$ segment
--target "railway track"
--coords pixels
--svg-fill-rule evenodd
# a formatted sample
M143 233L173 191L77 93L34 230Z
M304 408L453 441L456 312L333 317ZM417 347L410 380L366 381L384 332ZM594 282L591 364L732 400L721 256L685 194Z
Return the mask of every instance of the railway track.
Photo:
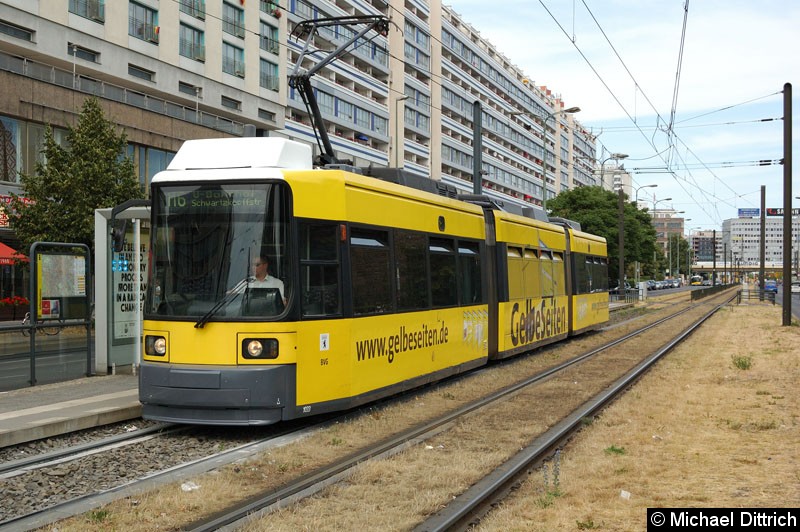
M412 447L434 439L447 439L443 434L466 416L494 406L501 401L520 401L509 397L561 375L590 360L596 361L621 345L635 343L644 335L707 304L684 307L622 336L563 362L426 423L416 426L381 443L347 457L277 490L258 496L210 518L185 525L181 529L199 531L247 529L247 524L289 505L310 497L355 474L355 470L369 460L385 460ZM477 515L487 511L529 470L581 426L582 421L595 415L602 407L627 388L661 357L698 327L720 307L716 306L699 317L692 317L680 325L681 332L655 351L647 353L627 371L622 374L608 387L589 398L548 429L537 435L528 446L495 469L490 471L469 489L414 529L420 532L430 530L466 529L473 525Z
M473 412L490 408L492 404L511 396L522 394L521 390L550 379L587 360L600 356L598 349L555 366L492 394L493 399L469 402L433 420L415 424L413 428L386 438L377 445L373 440L362 450L333 461L325 467L313 467L297 473L304 477L301 482L284 482L280 486L268 488L269 494L261 497L251 497L232 511L225 510L200 522L180 527L200 530L215 529L227 523L236 523L242 514L270 511L290 500L321 490L340 479L352 475L352 468L369 461L384 460L402 451L416 448L418 443L442 437L455 425L461 424ZM129 480L120 487L107 489L100 495L83 495L77 501L65 502L51 508L38 511L33 515L5 522L0 528L39 526L71 512L83 510L148 489L173 479L187 478L234 461L256 456L259 452L292 442L296 445L299 438L307 438L309 433L326 429L310 428L294 435L282 434L271 434L257 442L249 442L239 449L228 439L224 441L234 449L223 454L209 453L206 457L190 460L188 465L172 465L168 474L148 472L142 479ZM637 325L626 341L648 333L638 329L655 330L674 320L680 321L694 306L686 304L686 308L679 308L666 319L660 319L656 316L646 316L637 320L642 326ZM441 391L449 386L459 386L457 379L452 382L435 386ZM162 450L166 445L176 448L184 446L179 440L168 444L160 444ZM336 420L328 423L327 427L343 422ZM624 341L616 338L612 345L617 345ZM578 343L586 343L587 339L581 339ZM276 506L276 499L284 501ZM663 335L660 331L650 334ZM648 320L653 323L641 324ZM477 373L489 373L485 370ZM553 351L549 349L543 354Z
M186 430L182 427L171 427L160 423L141 429L127 430L117 435L91 440L85 443L79 443L28 457L0 463L0 480L14 477L37 469L55 466L93 454L99 453L123 446L137 444L158 436Z
M0 464L0 489L4 495L0 502L0 531L28 530L47 525L65 517L76 515L122 498L140 494L149 489L204 473L250 456L277 442L286 443L286 436L294 433L298 438L306 428L293 424L260 430L227 430L216 428L156 424L147 428L65 446L49 452Z

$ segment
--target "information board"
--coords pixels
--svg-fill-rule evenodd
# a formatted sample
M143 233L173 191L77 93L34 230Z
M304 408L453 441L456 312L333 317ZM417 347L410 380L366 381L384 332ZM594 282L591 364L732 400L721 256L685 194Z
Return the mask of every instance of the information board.
M146 274L148 265L149 231L142 231L141 243L139 252L140 272L135 272L135 258L132 232L127 235L124 247L121 252L113 254L111 267L112 273L112 285L111 292L112 296L113 334L114 339L134 338L137 333L135 317L136 313L136 283L139 283L141 295L138 304L141 312L147 286L146 281Z
M37 258L38 278L38 284L42 297L49 298L81 297L86 296L86 258L81 255L39 254Z

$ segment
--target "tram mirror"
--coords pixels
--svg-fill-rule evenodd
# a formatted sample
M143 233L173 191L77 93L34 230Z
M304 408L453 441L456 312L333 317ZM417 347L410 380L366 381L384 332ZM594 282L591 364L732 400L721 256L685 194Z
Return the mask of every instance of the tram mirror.
M127 220L117 221L117 227L112 228L111 234L112 240L112 250L115 252L119 252L123 251L125 241L125 237L127 228Z

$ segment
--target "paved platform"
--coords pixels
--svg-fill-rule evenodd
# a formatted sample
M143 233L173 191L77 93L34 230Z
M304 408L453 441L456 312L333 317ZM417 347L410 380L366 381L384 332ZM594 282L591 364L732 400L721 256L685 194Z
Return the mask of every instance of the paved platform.
M138 399L138 377L131 375L110 375L89 377L59 383L36 386L0 393L0 447L7 446L101 425L141 417L141 406Z

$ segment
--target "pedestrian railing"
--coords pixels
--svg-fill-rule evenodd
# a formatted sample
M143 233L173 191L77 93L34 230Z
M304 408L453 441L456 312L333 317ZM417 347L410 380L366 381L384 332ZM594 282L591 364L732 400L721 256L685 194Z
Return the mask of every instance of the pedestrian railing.
M776 304L775 298L777 297L775 292L757 289L744 289L739 292L739 296L738 301L740 303L744 300L754 300L772 302L773 305Z

